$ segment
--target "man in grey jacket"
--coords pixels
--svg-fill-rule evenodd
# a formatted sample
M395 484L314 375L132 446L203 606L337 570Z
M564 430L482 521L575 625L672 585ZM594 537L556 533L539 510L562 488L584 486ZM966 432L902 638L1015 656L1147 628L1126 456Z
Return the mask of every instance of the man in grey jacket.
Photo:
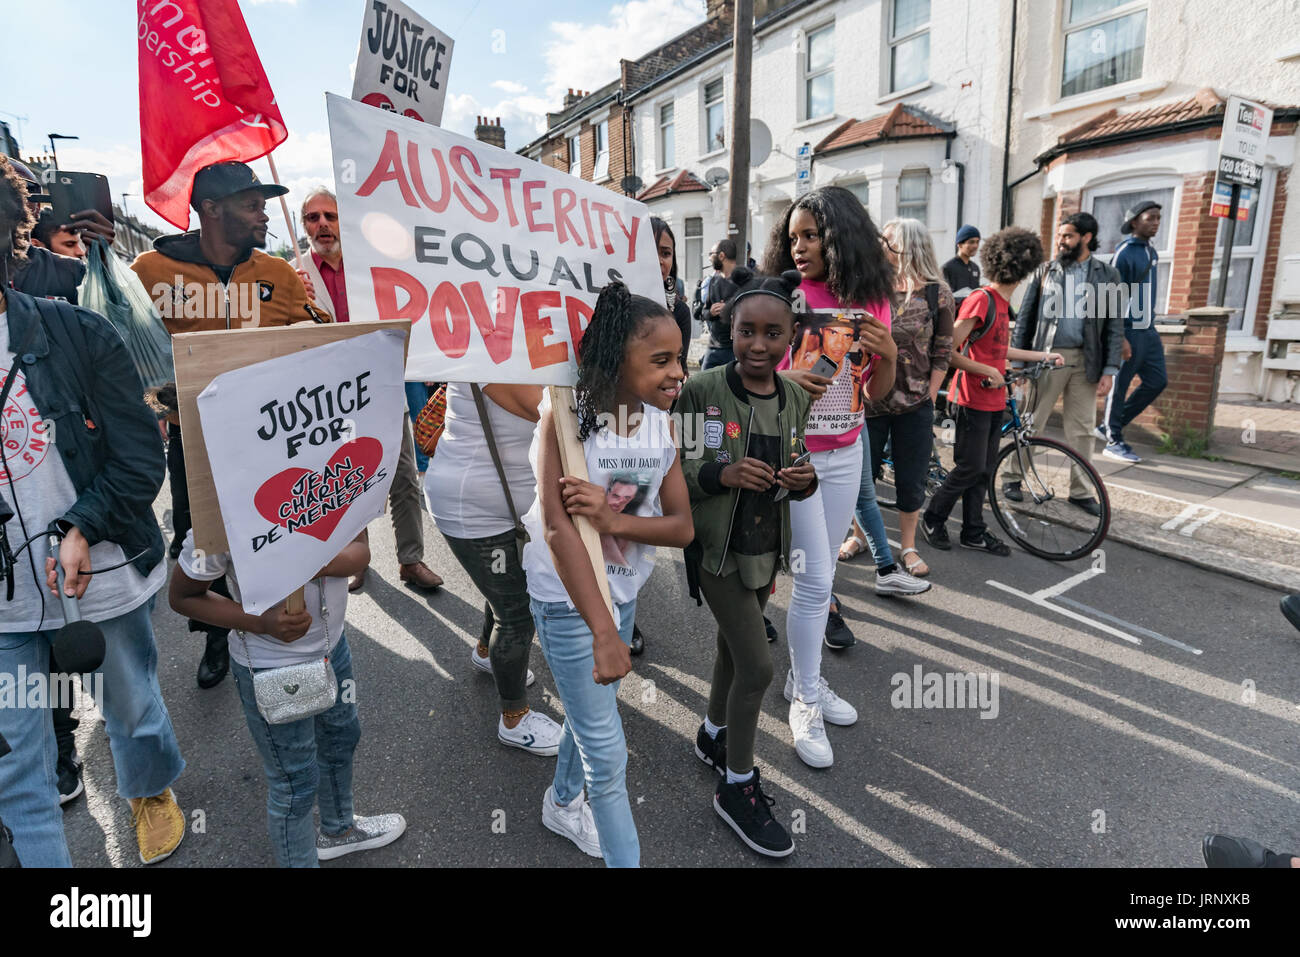
M1062 396L1065 443L1086 456L1091 456L1096 415L1096 397L1107 395L1122 361L1127 296L1118 270L1091 255L1097 248L1098 224L1092 215L1082 212L1067 216L1057 229L1057 258L1041 266L1031 280L1021 304L1011 346L1018 349L1049 350L1062 354L1066 366L1039 379L1033 418L1040 431L1058 399ZM1071 474L1070 502L1092 515L1100 515L1100 505L1090 493L1082 475ZM1013 501L1021 501L1024 494L1013 470L1003 486L1003 495Z

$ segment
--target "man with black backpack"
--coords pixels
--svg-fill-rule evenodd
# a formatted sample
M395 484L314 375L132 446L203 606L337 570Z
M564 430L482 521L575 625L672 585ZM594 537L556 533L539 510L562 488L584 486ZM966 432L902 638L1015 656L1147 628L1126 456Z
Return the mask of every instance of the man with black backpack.
M1063 429L1066 444L1087 457L1091 457L1098 396L1107 396L1121 361L1127 299L1119 272L1096 257L1098 223L1092 215L1082 212L1066 217L1057 229L1057 257L1036 270L1022 301L1012 343L1014 349L1051 349L1064 357L1065 369L1051 372L1037 381L1037 397L1032 410L1035 428L1042 432L1059 396L1062 400ZM1100 504L1088 489L1087 477L1072 469L1069 502L1090 515L1100 516ZM1018 479L1017 462L1011 461L1001 493L1011 501L1022 501L1024 492Z

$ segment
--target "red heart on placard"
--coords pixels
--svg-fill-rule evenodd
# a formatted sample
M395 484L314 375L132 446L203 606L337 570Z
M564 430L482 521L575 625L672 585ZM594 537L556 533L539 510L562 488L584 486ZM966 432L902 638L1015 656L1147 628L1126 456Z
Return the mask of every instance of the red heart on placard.
M285 528L315 506L323 504L346 489L351 490L376 475L383 456L382 444L375 438L361 437L345 443L332 455L323 472L300 468L291 468L280 472L263 483L255 494L254 503L259 513L270 522ZM322 509L323 514L309 524L298 524L292 531L301 532L326 542L350 507L350 503L341 507ZM298 503L301 507L295 507L294 499L304 500ZM313 477L302 486L303 478Z

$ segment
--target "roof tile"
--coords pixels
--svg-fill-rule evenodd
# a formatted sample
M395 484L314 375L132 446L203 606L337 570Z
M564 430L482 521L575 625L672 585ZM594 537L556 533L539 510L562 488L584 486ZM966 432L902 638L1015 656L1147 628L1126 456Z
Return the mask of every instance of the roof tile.
M816 145L814 153L824 153L854 147L859 147L882 141L918 137L927 137L947 135L953 131L947 125L930 119L917 109L898 102L888 113L863 120L847 120Z

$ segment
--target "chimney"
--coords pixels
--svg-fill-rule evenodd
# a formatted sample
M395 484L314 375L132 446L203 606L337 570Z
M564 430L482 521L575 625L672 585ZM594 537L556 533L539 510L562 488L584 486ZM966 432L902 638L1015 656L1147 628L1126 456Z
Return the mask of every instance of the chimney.
M581 91L570 88L567 93L564 100L563 109L566 110L583 98L586 94Z
M500 117L490 118L479 115L475 133L475 139L502 149L506 148L505 132L502 126Z
M734 0L705 0L706 16L709 21L719 20L732 21L734 14ZM761 6L761 0L757 0L755 7ZM756 9L756 20L758 15ZM767 4L770 6L775 4Z

